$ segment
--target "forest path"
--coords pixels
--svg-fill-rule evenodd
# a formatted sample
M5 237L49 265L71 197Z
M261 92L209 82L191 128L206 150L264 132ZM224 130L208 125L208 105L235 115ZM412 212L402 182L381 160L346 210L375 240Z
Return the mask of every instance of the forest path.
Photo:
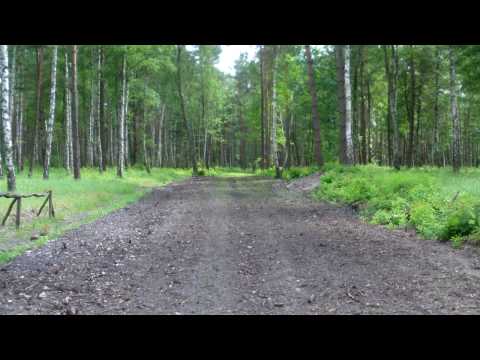
M9 264L0 267L0 314L331 314L480 314L480 259L473 249L456 250L439 242L421 240L403 231L393 231L363 223L345 208L311 200L297 192L287 191L281 182L268 179L246 177L233 179L207 178L176 183L154 191L139 202L71 232L41 248L22 255Z

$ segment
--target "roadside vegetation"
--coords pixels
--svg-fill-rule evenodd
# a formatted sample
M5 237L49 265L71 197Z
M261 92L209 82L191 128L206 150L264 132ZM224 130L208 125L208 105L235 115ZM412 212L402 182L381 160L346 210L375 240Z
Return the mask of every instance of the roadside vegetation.
M459 247L466 242L475 245L480 245L480 169L472 168L463 168L457 175L449 168L426 167L397 170L387 167L372 165L350 167L329 163L323 167L319 185L311 194L314 199L343 204L350 206L357 210L362 219L372 224L383 225L393 229L414 230L424 238L451 242L452 246ZM292 180L319 172L319 167L299 167L282 171L283 180ZM276 177L274 168L257 172L258 175Z
M318 187L313 194L315 198L351 205L358 210L361 216L371 223L396 228L414 229L424 238L450 242L457 247L466 241L480 245L480 186L479 182L480 170L473 168L465 168L455 175L451 169L431 167L397 170L373 165L350 167L335 165L327 165Z
M0 228L0 263L8 261L29 249L39 246L69 230L77 227L85 223L89 223L109 213L137 200L153 188L167 184L173 181L181 180L191 177L191 169L166 169L152 168L150 175L141 168L129 168L124 179L117 177L115 169L111 168L101 174L95 169L84 169L82 173L82 181L75 181L64 169L51 169L51 179L47 182L40 177L42 169L38 168L30 179L25 172L17 176L18 186L26 193L42 192L48 190L53 190L53 199L56 215L55 219L49 219L47 211L42 212L39 218L35 216L42 203L43 198L33 198L25 199L22 203L21 228L17 231L15 227L15 214L11 214L5 226ZM3 218L11 201L3 198L0 201L0 213Z

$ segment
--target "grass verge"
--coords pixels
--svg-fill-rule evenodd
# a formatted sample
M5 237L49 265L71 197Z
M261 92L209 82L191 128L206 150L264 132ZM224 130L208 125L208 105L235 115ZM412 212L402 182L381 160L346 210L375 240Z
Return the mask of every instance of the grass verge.
M362 217L371 223L385 225L391 228L412 228L425 238L451 242L454 247L458 247L466 241L480 245L480 170L474 168L462 169L459 174L455 174L449 169L427 167L422 168L395 170L390 168L371 165L366 166L346 167L330 164L324 168L324 175L320 181L320 186L313 191L314 198L352 205L359 210Z
M41 168L36 170L30 179L25 172L17 176L17 188L19 193L31 193L52 190L56 219L49 219L45 209L40 217L36 217L36 213L41 205L43 199L30 198L22 200L21 228L17 231L15 227L15 210L10 216L5 227L0 228L0 263L5 263L28 250L42 245L51 239L56 238L68 230L76 228L82 224L89 223L109 213L137 200L154 187L161 186L173 181L185 179L191 176L191 169L152 169L151 174L146 173L143 169L129 168L122 180L117 177L115 169L109 169L101 175L96 169L82 169L81 180L77 181L63 169L51 169L49 181L43 180ZM0 212L2 219L10 203L8 199L0 198ZM33 234L38 234L42 232L49 234L33 241L29 240Z

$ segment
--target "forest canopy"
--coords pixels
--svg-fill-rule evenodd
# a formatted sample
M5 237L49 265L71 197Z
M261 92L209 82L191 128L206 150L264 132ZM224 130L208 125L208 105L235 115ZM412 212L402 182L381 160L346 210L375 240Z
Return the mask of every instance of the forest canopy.
M215 66L222 50L221 45L1 45L2 105L1 174L7 172L10 190L15 190L14 175L27 169L31 176L34 166L43 166L43 178L48 179L50 167L64 167L79 179L82 167L98 168L101 173L108 167L116 167L121 178L125 167L137 166L149 171L153 167L193 168L194 174L213 166L251 168L284 168L315 165L338 161L344 164L375 164L395 167L442 166L477 166L479 161L478 136L479 46L427 45L258 45L253 59L243 55L236 61L234 75L224 73Z

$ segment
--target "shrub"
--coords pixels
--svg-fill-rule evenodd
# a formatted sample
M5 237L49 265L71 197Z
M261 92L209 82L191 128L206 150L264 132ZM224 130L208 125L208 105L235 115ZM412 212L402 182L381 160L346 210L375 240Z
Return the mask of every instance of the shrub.
M373 223L391 227L412 226L425 238L442 240L447 241L452 240L454 244L459 244L461 238L469 237L469 241L480 243L480 189L478 182L479 170L464 171L454 177L449 169L426 168L397 171L392 169L373 165L349 167L343 167L337 164L331 164L324 167L325 172L321 179L320 185L314 192L314 198L351 204L361 204L361 216ZM460 191L461 196L453 196Z
M467 206L463 205L459 205L454 209L449 211L447 214L446 222L442 232L440 235L440 240L447 241L452 238L456 236L467 236L474 232L478 225L478 217L475 212L474 208Z
M463 237L459 235L456 235L452 237L451 240L452 247L457 249L461 247L463 245L464 239Z

